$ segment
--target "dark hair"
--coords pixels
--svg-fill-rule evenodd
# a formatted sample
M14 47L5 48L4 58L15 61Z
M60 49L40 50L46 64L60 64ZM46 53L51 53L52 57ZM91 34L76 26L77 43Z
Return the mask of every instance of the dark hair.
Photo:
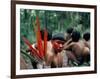
M47 41L51 40L52 36L52 32L51 34L47 29L48 36L47 37ZM44 40L44 29L43 29L40 31L42 40Z
M67 28L66 33L72 34L71 33L73 32L73 28L72 27L68 27L70 28Z
M53 34L52 40L58 40L65 41L64 36L64 34L62 33L58 33L54 35Z
M78 42L81 36L80 37L80 32L76 31L73 31L72 36L72 41L77 42Z
M87 40L86 41L90 40L90 33L88 32L83 34L83 39Z

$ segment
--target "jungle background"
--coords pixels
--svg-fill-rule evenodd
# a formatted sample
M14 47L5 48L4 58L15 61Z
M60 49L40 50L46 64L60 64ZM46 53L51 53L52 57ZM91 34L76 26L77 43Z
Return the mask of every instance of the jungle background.
M56 33L62 32L60 33L65 33L67 28L70 27L72 27L77 30L81 33L81 36L84 32L88 31L89 33L90 29L90 13L88 12L81 12L65 11L56 11L46 10L42 10L26 9L20 9L20 38L23 36L27 38L30 42L31 44L35 42L36 42L36 36L34 31L34 27L36 27L35 20L36 22L36 16L38 16L40 23L40 27L41 29L45 28L49 29L47 30L52 33L52 35ZM21 38L20 40L21 48L26 49L27 47Z

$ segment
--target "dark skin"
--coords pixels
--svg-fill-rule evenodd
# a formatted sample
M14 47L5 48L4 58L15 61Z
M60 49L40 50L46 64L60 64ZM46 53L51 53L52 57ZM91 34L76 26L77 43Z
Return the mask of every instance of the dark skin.
M85 62L85 60L87 56L88 54L89 56L89 50L85 45L83 41L79 41L77 42L73 42L66 46L64 46L64 49L68 50L69 49L73 50L72 51L73 56L71 56L71 60L72 58L75 62L76 61L78 60L81 64L83 61L80 59L84 59Z
M91 33L87 32L83 34L83 39L85 46L89 48L90 50L90 34Z
M44 64L45 67L46 65L48 69L48 67L53 68L58 67L62 67L63 62L63 58L61 54L61 52L63 48L62 49L64 42L65 41L57 40L51 40L53 41L48 41L47 48L46 58L44 62L43 60Z
M66 42L71 39L71 36L74 29L71 27L69 28L67 28L65 35Z
M71 47L67 48L69 49L66 49L66 54L68 57L68 63L70 60L75 62L78 63L79 63L79 62L74 54L71 49ZM63 45L64 49L63 47L64 50L66 47L67 46L68 46L72 43L72 39L71 38ZM69 65L70 67L70 64Z
M85 42L82 40L80 40L80 32L77 31L73 31L72 36L71 35L72 42L68 43L65 43L64 48L66 50L70 50L71 52L72 55L73 53L72 59L76 62L77 59L79 61L78 65L84 64L82 63L86 61L86 58L89 58L89 51L90 51L88 47L86 46L86 42ZM84 36L84 37L87 41L89 39L89 35L87 32ZM73 56L74 56L74 57L73 58ZM76 57L76 58L75 59L75 57Z
M46 30L47 31L47 52L49 51L50 50L51 50L51 46L52 48L51 43L52 34L50 33ZM47 53L46 54L43 59L43 60L39 62L43 62L43 64L49 66L49 60L47 60L51 58L51 56L49 58L48 53ZM44 46L44 30L41 30L40 32L41 34L42 43ZM38 48L37 43L35 44L33 44L32 47L38 51ZM30 48L27 52L31 52ZM52 54L50 51L49 54L49 55L53 55ZM36 60L40 61L38 59ZM49 46L49 47L48 48L48 46Z
M65 41L57 40L53 40L51 41L52 45L52 49L50 49L50 46L49 48L50 50L48 50L47 55L47 63L46 61L47 65L51 66L51 68L60 67L62 67L63 61L63 57L61 53L61 52L63 48L62 49L64 42Z
M90 50L90 40L86 41L85 39L84 42L85 46L89 48Z
M84 60L88 63L90 60L90 34L91 33L87 32L83 34L83 41L85 45L84 52L83 56L84 54Z
M83 53L84 59L84 61L88 63L90 60L90 41L87 41L83 40L84 45L85 45Z

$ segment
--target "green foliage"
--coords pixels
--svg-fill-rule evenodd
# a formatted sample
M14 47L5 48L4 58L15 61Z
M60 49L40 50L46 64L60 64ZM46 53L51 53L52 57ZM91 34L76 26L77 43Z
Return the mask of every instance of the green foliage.
M34 30L34 27L36 27L35 20L36 22L36 16L38 16L40 21L40 25L41 29L46 28L53 34L60 32L65 33L65 32L68 27L72 27L78 30L78 32L79 30L81 34L86 31L90 31L90 13L86 12L79 12L63 11L57 11L45 10L41 10L25 9L20 9L20 34L21 38L20 36L21 40L20 39L21 43L21 48L22 48L26 49L27 47L23 41L22 38L22 36L26 37L31 43L31 44L35 42L36 42L36 38Z

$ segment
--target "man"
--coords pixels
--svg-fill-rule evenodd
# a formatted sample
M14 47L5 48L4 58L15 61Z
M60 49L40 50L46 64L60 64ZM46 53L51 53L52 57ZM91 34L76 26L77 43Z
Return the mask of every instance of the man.
M81 65L86 61L87 56L89 56L89 50L86 46L82 40L80 40L80 33L78 31L74 31L72 34L72 43L68 44L70 45L64 46L64 49L69 50L67 49L71 49L73 54L76 58L78 61L78 63L76 64Z
M68 27L70 28L67 28L65 35L65 38L66 42L70 40L71 38L72 33L74 29L72 27Z
M43 58L43 60L41 60L41 61L34 56L32 56L38 60L37 64L34 64L32 65L35 66L36 65L36 68L41 69L45 67L45 68L49 67L47 60L48 59L47 54L48 50L51 50L51 42L50 41L52 37L52 33L51 33L47 31L47 37L44 37L44 33L45 35L44 31L46 30L43 29L40 31L41 37L42 42L41 40L42 44L43 45L41 45L43 49L44 47L44 39L47 38L47 52L45 52L45 54ZM32 47L36 50L38 54L40 54L39 49L37 43L37 42L33 44L32 43ZM29 52L33 52L29 49L28 50ZM44 53L44 52L43 51L43 53Z
M79 42L80 37L80 33L78 31L74 31L72 34L72 43L69 44L64 46L65 51L66 50L70 50L69 49L73 52L71 52L73 56L72 59L74 59L78 61L77 64L80 65L83 63L83 59L82 54L84 46L85 45ZM76 58L73 58L74 57Z
M67 66L67 58L64 52L65 51L61 51L63 50L63 45L65 42L64 38L64 34L60 33L56 33L58 34L55 34L52 38L51 40L51 35L48 34L48 38L47 36L48 40L47 45L47 52L45 54L45 58L41 63L37 63L37 68L52 68L61 67L65 66L63 67ZM41 33L42 37L44 36L44 32L42 30ZM34 46L35 46L35 47L37 50L38 52L37 45L32 45ZM44 39L43 37L42 40L42 42L45 42L43 41Z
M55 34L52 38L51 42L51 46L50 44L47 51L47 65L51 67L52 68L61 67L63 67L67 66L67 58L63 50L63 45L65 42L64 38L64 34L60 33L57 34Z
M87 32L83 34L83 38L86 46L87 47L90 49L90 34L91 33Z
M65 35L65 39L66 41L64 45L64 47L65 47L71 43L72 43L72 36L74 29L72 27L68 27L70 28L67 28ZM76 63L78 63L78 62L71 49L67 49L66 52L67 57L68 55L68 65L71 66L71 62L77 62L74 64L77 65Z
M90 34L91 33L87 32L83 34L83 41L85 45L84 51L83 56L84 54L84 60L87 64L90 60Z

